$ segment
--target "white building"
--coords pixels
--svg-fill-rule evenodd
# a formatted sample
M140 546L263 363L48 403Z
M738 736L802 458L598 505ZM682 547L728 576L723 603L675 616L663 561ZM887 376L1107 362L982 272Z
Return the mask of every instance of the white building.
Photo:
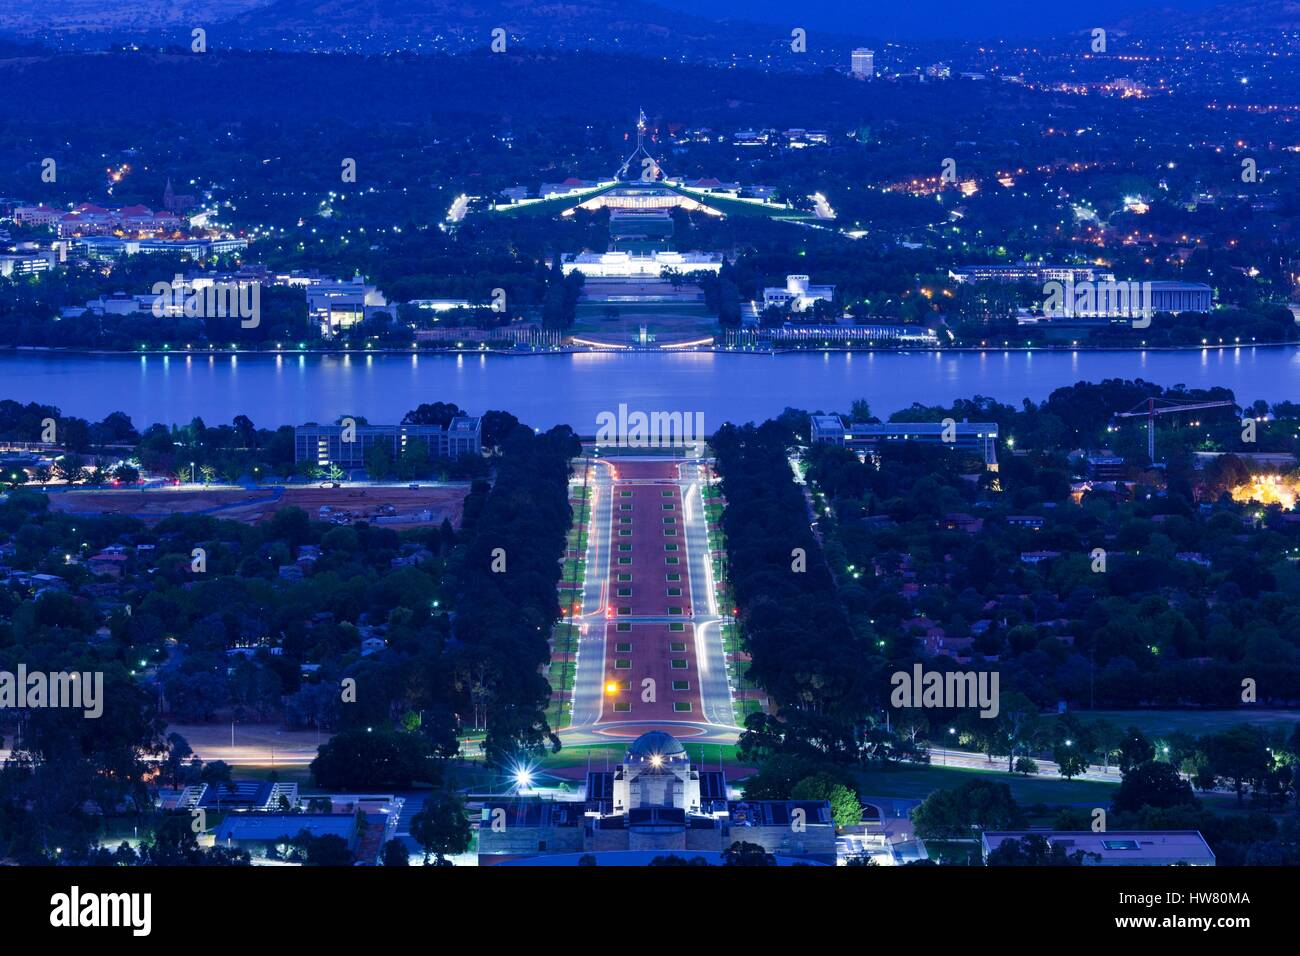
M132 315L149 312L157 297L152 295L130 295L120 291L109 296L102 295L86 303L86 311L97 316L113 316Z
M797 863L832 865L836 857L835 826L829 803L823 800L731 800L724 772L692 764L683 744L663 731L649 731L630 743L623 761L610 770L588 772L582 799L535 795L485 801L481 810L478 852L480 865L576 865L581 854L593 855L604 865L644 864L657 854L685 854L721 864L723 852L736 841L759 845L782 865Z
M409 305L425 310L440 313L463 309L480 308L486 307L472 303L467 299L417 299L409 301Z
M54 226L67 211L42 204L35 206L19 206L15 208L13 216L15 222L20 225L45 226Z
M1110 277L1100 282L1061 280L1059 288L1049 296L1042 313L1022 310L1018 317L1019 324L1032 324L1041 319L1053 320L1068 319L1116 319L1149 318L1158 313L1178 314L1182 312L1210 313L1213 308L1213 290L1208 284L1173 281L1116 280Z
M587 252L565 255L561 262L562 271L566 275L576 271L588 277L625 278L661 277L665 272L687 273L705 271L717 273L721 270L722 258L719 254L695 252L658 251L641 255L625 251L610 251L601 253Z
M34 253L0 254L0 277L22 276L47 271L55 266L56 254L54 250L44 252Z
M1071 266L1047 264L1038 261L1007 264L973 264L949 269L949 279L958 284L970 284L984 282L1005 282L1010 283L1025 282L1040 283L1049 281L1074 282L1115 280L1113 273L1090 266Z
M130 239L106 235L79 237L74 243L90 259L115 259L122 255L151 254L156 253L185 255L196 258L240 252L247 248L248 240L240 238L226 238L210 239L198 238L176 239Z
M764 289L763 302L765 309L774 306L781 308L788 306L792 312L802 312L811 308L816 301L834 302L835 285L811 285L809 275L788 275L785 287L769 287Z
M374 286L367 284L364 277L356 274L351 280L322 281L305 287L309 315L320 324L322 334L327 337L361 322L371 315L386 308L388 304L384 295Z
M851 58L851 73L856 78L870 78L874 76L874 51L866 48L857 48L852 51Z

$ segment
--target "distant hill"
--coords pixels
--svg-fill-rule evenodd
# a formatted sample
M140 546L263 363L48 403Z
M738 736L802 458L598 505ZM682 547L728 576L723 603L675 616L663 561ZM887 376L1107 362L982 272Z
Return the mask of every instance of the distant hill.
M6 0L0 7L0 31L21 35L51 34L60 35L81 33L92 34L137 32L172 28L189 30L233 17L252 8L264 5L268 0L59 0L58 4L43 0Z
M378 49L450 49L488 46L495 28L506 29L508 42L533 48L596 48L637 52L698 52L698 48L751 50L789 35L774 29L735 22L723 23L645 3L631 4L617 0L273 0L265 5L233 17L219 33L233 44L250 47L262 42L279 48L371 50Z
M1300 30L1300 3L1295 0L1233 0L1200 12L1165 7L1129 16L1116 23L1118 27L1138 35L1207 36L1238 36L1272 34Z

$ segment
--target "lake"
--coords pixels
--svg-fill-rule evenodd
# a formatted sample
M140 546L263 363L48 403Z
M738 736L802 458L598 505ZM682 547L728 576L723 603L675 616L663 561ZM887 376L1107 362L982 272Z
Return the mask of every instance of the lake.
M1163 385L1220 386L1232 389L1238 401L1300 399L1300 348L1238 347L1187 351L802 352L775 355L722 352L561 353L536 355L420 354L149 356L12 352L0 353L0 398L53 404L66 413L96 421L112 410L125 411L140 429L151 422L186 423L197 415L210 424L225 423L241 413L263 427L331 420L343 414L362 415L373 423L392 423L421 402L450 401L473 413L502 408L537 428L566 422L582 433L595 432L596 415L626 402L630 410L702 412L708 432L724 421L761 421L788 407L845 412L856 398L865 398L880 417L916 402L937 404L978 394L1017 404L1025 397L1040 401L1056 388L1082 380L1141 378Z

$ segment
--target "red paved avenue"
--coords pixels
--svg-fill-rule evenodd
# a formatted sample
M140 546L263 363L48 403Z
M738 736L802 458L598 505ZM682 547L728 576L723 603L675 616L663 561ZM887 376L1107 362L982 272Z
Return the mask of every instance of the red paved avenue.
M677 464L673 461L612 460L615 472L610 550L611 558L606 619L605 696L600 723L654 719L701 720L701 701L696 671L695 639L691 622L691 597ZM655 682L647 689L646 679Z

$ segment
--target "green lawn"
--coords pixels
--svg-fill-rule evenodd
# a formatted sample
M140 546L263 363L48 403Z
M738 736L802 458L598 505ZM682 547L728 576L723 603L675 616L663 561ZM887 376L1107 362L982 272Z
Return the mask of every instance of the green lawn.
M973 779L981 778L1008 785L1018 803L1023 806L1038 804L1058 805L1077 804L1105 806L1113 799L1116 784L1097 781L1079 780L1067 781L1054 776L1028 777L1001 772L951 767L932 766L890 770L868 770L858 774L859 792L865 796L923 799L937 789L953 788Z
M611 302L589 301L579 302L575 309L575 329L593 330L599 328L617 328L628 325L623 331L635 332L639 329L640 317L659 317L666 327L692 328L705 321L711 329L716 326L716 320L704 302L683 299L678 301L644 302ZM614 316L608 314L610 309L616 310Z
M675 191L716 209L726 215L740 217L763 217L775 219L802 220L816 220L815 216L809 213L783 207L744 201L670 186Z
M761 712L762 709L759 701L751 699L745 699L743 700L733 700L733 709L736 726L743 727L745 719L749 714Z
M1182 732L1197 736L1220 732L1236 725L1245 724L1272 729L1282 729L1289 733L1293 725L1300 721L1300 711L1244 707L1236 710L1216 711L1182 710L1100 711L1074 711L1073 715L1085 722L1105 720L1121 728L1136 727L1151 739L1175 732Z
M584 746L564 747L559 754L547 754L540 762L540 768L544 771L586 766L589 758L592 770L604 770L607 759L611 768L622 760L631 740L621 742ZM682 741L692 763L707 769L717 769L720 753L724 764L736 764L735 745L697 744Z
M631 342L639 338L641 326L645 325L649 338L669 341L692 340L713 335L717 333L717 319L703 303L684 302L680 303L649 303L629 305L624 303L608 306L598 303L580 304L570 333L579 336L592 336L605 341ZM604 311L607 307L619 309L619 315L609 317Z
M547 710L547 721L552 728L560 728L568 725L570 719L571 703L570 696L576 671L576 662L562 660L564 653L572 653L576 646L578 635L574 625L562 623L553 627L551 643L553 650L553 659L548 666L547 677L553 691L561 692L564 696L558 701L553 698Z
M744 650L741 637L740 626L733 620L726 621L720 625L722 637L726 653L737 653Z
M548 679L553 691L567 693L572 690L574 674L574 666L572 662L552 661L548 666Z
M501 205L494 211L498 215L533 217L556 217L567 209L572 208L609 190L613 186L605 186L574 194L518 205Z

